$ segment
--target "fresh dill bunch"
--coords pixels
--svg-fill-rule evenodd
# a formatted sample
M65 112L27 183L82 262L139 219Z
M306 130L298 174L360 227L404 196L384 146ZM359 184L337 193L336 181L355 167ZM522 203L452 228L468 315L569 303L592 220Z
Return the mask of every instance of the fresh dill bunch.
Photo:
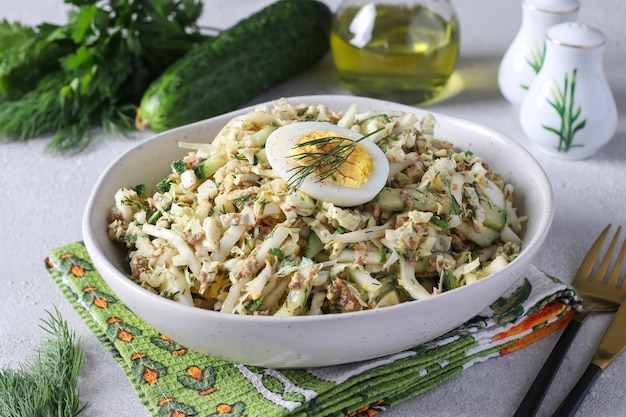
M80 368L82 364L83 354L74 333L60 315L59 311L55 309L54 314L48 312L48 320L42 320L41 327L49 336L42 341L34 357L27 363L22 364L16 369L8 369L0 371L0 417L72 417L77 415L84 409L80 405L77 383Z
M299 188L308 176L314 174L317 178L317 182L321 182L329 178L333 178L334 173L345 163L355 150L359 142L384 129L380 128L355 140L340 136L326 136L305 141L297 144L293 149L297 150L309 147L315 148L315 151L301 151L290 156L300 163L287 171L293 173L288 182L291 187Z
M201 32L197 22L203 7L201 0L142 0L128 1L64 0L72 6L68 12L68 21L65 25L42 24L31 28L19 23L0 22L0 143L13 140L27 140L47 133L55 135L46 150L61 153L84 150L90 143L93 129L98 127L107 132L128 132L133 126L135 111L147 86L169 66L191 49L212 37Z

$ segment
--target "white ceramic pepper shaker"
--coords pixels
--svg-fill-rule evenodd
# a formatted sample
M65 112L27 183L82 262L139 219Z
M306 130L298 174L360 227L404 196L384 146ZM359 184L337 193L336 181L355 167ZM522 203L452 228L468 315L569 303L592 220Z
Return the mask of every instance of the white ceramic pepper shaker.
M605 47L606 37L601 31L581 23L570 22L557 25L549 29L546 36L546 57L540 72L532 83L522 103L520 111L520 123L526 135L539 149L552 156L564 159L584 159L592 156L611 139L617 129L617 107L602 66L602 59Z
M550 27L563 22L576 20L580 5L578 0L523 0L522 5L522 23L514 39L502 58L498 71L498 85L503 96L514 105L519 106L531 83L541 67L545 57L545 34Z

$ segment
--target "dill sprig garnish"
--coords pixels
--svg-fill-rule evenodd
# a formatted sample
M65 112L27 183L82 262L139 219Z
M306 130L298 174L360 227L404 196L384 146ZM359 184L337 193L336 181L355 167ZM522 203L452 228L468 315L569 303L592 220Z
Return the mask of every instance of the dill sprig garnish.
M79 400L79 394L76 386L83 356L82 351L72 331L61 317L59 311L55 309L55 314L48 312L48 318L40 327L50 336L41 343L34 358L28 364L22 364L16 369L8 369L0 371L0 416L7 417L73 417L79 414L85 406L80 407Z
M290 187L299 188L307 177L313 174L317 177L317 182L321 182L329 178L333 178L334 173L345 163L355 150L359 142L367 138L384 129L380 128L356 140L340 136L326 136L305 141L297 144L293 149L297 150L312 146L316 151L302 151L290 156L300 163L287 171L293 172L288 181Z

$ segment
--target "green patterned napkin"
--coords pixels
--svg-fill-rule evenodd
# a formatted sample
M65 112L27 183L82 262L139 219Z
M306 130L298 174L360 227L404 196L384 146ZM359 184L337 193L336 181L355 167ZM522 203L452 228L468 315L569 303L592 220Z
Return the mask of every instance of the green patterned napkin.
M188 349L156 331L137 317L119 301L94 268L83 244L78 242L51 251L46 261L48 270L72 305L110 352L133 383L142 401L153 416L255 417L316 416L360 417L370 416L430 389L447 380L473 364L517 350L562 327L570 320L579 301L573 289L534 268L489 308L462 326L433 341L403 352L378 359L351 364L324 368L280 370L241 365L220 360Z

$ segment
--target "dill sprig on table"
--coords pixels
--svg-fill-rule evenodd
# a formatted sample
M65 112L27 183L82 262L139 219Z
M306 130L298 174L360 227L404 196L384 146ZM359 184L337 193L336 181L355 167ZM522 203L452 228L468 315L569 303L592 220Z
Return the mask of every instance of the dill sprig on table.
M78 415L84 407L80 406L77 380L82 362L83 354L74 333L60 315L59 311L55 309L54 315L48 311L48 320L42 320L41 328L49 335L42 342L37 350L36 355L27 363L22 364L16 369L8 369L0 371L0 417L72 417Z
M329 178L333 178L334 173L345 163L355 150L359 142L384 129L380 128L356 140L340 136L326 136L305 141L297 144L293 149L297 150L308 147L314 147L317 151L304 151L296 153L290 156L300 164L289 169L288 172L293 172L288 182L291 187L299 188L307 177L313 174L317 177L317 182L321 182Z

